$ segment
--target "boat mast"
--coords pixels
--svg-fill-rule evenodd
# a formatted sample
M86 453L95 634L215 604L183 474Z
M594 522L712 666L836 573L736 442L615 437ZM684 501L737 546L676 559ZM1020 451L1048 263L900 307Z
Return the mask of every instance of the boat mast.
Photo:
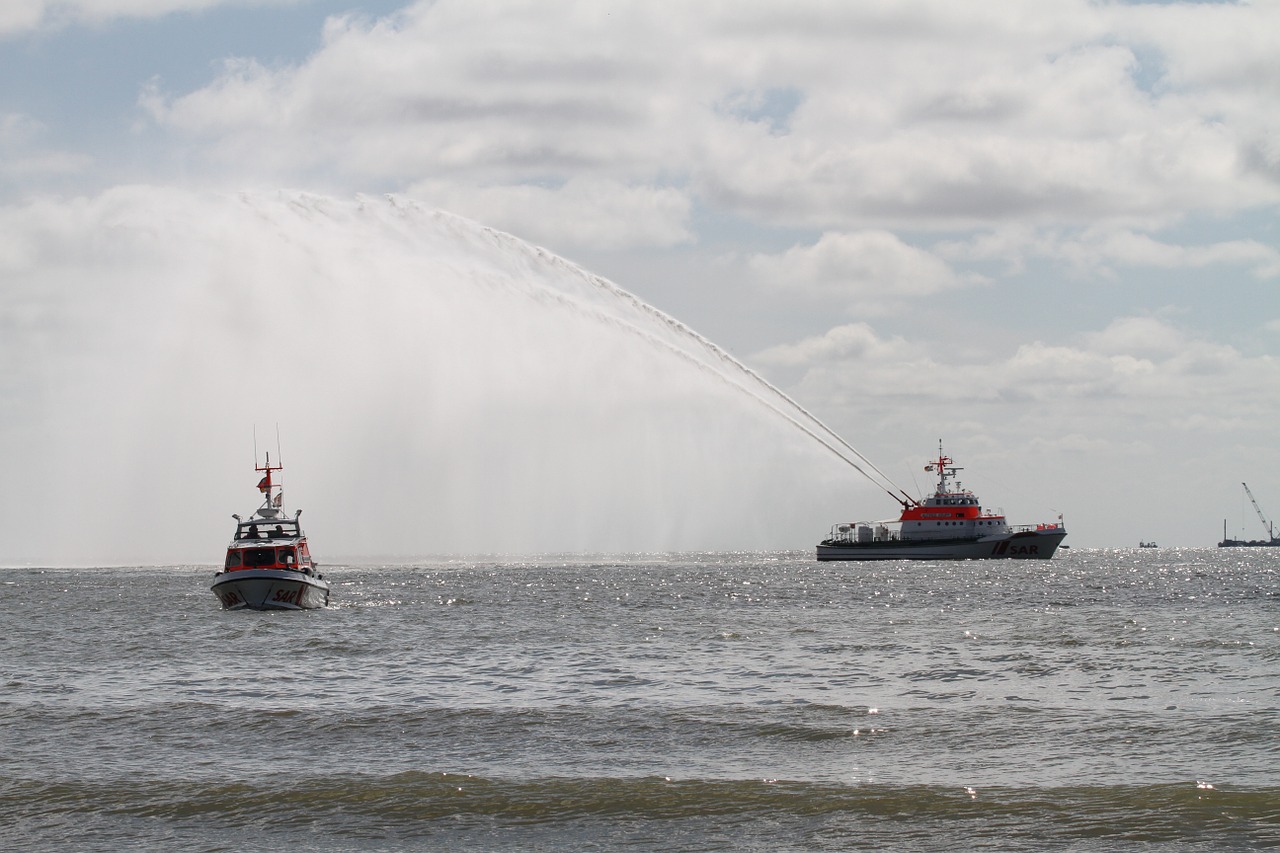
M925 471L930 472L937 471L939 478L936 494L942 495L947 493L947 478L955 476L961 468L952 464L953 460L944 454L942 441L940 438L938 456L937 461L926 464Z
M282 471L282 465L271 466L269 451L267 451L265 465L260 466L255 464L255 471L264 472L264 476L258 484L258 488L266 497L264 506L271 506L273 499L272 489L278 485L272 482L272 471Z

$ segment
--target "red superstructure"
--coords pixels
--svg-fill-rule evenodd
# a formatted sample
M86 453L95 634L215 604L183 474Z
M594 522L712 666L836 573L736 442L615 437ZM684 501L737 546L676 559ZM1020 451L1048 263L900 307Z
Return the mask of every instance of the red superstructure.
M933 495L905 506L899 520L902 525L901 534L908 538L939 538L952 537L958 534L1007 532L1008 528L1003 514L985 512L976 496L969 490L963 489L956 476L963 469L953 464L952 458L944 454L940 441L937 459L925 465L925 472L938 473L938 482Z

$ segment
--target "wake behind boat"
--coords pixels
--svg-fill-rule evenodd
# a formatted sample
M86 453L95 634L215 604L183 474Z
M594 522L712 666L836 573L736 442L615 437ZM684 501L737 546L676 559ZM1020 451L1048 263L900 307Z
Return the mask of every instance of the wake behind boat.
M290 610L324 608L329 602L330 585L317 571L317 565L312 561L306 537L300 525L300 509L290 518L283 507L283 486L273 481L272 472L282 471L281 465L271 466L268 452L265 466L255 466L255 470L264 474L257 487L264 495L264 503L246 520L234 513L237 524L233 538L227 549L223 571L217 573L211 588L225 609Z
M953 479L960 470L944 452L940 441L937 459L926 466L925 471L938 473L938 482L934 494L922 501L906 497L896 498L902 505L901 516L895 521L841 523L834 526L829 537L816 547L818 561L859 560L1028 559L1050 559L1067 534L1060 515L1057 522L1015 527L1009 525L1002 514L984 511L975 495Z

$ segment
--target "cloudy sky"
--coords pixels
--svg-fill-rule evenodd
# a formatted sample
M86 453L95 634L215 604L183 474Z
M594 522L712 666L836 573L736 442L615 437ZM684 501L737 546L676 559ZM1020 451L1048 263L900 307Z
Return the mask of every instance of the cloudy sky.
M173 409L164 392L119 376L163 362L193 411L224 388L211 352L192 349L216 309L178 294L184 281L229 257L274 257L273 245L314 246L279 276L328 275L313 313L341 317L362 282L332 273L367 246L383 246L384 279L414 275L385 259L407 246L383 212L332 233L280 219L274 204L380 199L454 214L533 244L619 286L723 348L814 413L910 492L927 484L922 464L943 438L978 496L1022 522L1064 515L1074 547L1211 546L1223 533L1263 534L1239 484L1247 480L1270 518L1280 517L1280 60L1280 3L890 0L682 2L515 0L6 0L0 9L0 394L10 539L49 495L50 459L119 455L121 436ZM755 507L742 547L808 548L836 521L885 517L894 509L837 460L776 447L807 436L753 423L775 415L735 410L733 457L686 465L625 506L640 522L622 540L583 533L583 503L609 503L609 444L573 461L578 501L550 505L539 529L501 541L507 549L733 547L735 532L725 517L674 527L658 505L676 493L722 497L708 482L732 483L726 513ZM57 545L42 527L43 545L6 545L0 560L187 559L170 544ZM421 441L412 414L343 425L343 442L373 442L424 458L455 451ZM528 424L574 411L609 435L593 398L540 378L545 394L498 419ZM688 420L620 435L618 454L701 458ZM78 513L93 516L134 456L112 468L62 464L58 494L79 489ZM287 440L306 449L323 426L261 406L218 426L243 433L282 422ZM194 429L195 416L168 426L220 466L232 437ZM535 470L524 470L518 487L496 476L494 510L529 501ZM489 376L477 366L455 408L488 411ZM524 369L564 372L530 330ZM188 489L217 492L225 475L184 464ZM575 357L626 358L582 331ZM382 366L404 356L403 343L375 333L361 352L388 346ZM442 550L486 551L480 530ZM241 508L242 491L213 494L209 506ZM645 381L680 384L657 360ZM687 388L649 406L676 407L695 394ZM179 484L168 484L165 504L188 502ZM430 553L431 543L408 538L395 548ZM171 329L158 338L140 325L146 319ZM332 369L295 354L298 369Z

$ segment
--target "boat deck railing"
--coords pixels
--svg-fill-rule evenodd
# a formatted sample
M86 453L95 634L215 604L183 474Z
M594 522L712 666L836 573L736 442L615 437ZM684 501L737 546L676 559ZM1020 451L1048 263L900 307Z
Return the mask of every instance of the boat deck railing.
M1029 525L1012 525L1009 527L1010 531L1015 533L1028 532L1052 532L1064 529L1064 524L1060 523L1040 523Z
M896 542L901 540L900 529L889 527L884 523L869 524L865 523L842 523L833 526L829 536L822 544L837 545L871 545L888 542ZM1040 533L1064 531L1062 523L1041 523L1025 525L1009 525L1002 533ZM944 538L979 539L990 534L979 531L975 531L970 534L958 534L946 537L919 536L912 540L926 541L933 538Z

